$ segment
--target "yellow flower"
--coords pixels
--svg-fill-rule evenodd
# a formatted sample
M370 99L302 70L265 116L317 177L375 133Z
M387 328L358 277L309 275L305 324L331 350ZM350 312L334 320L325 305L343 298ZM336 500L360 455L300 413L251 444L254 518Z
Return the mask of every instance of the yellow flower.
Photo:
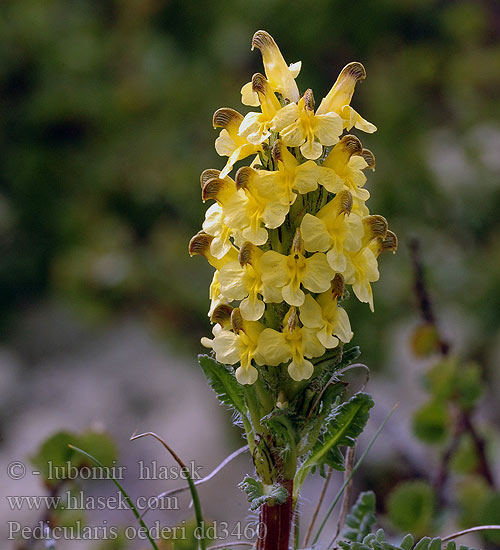
M239 362L240 363L235 372L236 379L241 384L252 384L258 379L258 370L252 363L254 359L258 364L264 364L258 353L257 348L259 336L265 327L259 322L246 321L242 317L238 308L232 310L230 317L231 330L222 327L227 324L222 319L219 325L214 326L213 333L215 337L211 340L203 337L202 344L213 349L215 352L217 361L224 364L234 365Z
M358 138L352 135L345 135L333 148L322 165L324 169L329 171L329 177L324 177L322 181L323 186L329 191L333 193L337 193L344 188L350 190L353 196L361 201L366 201L370 195L368 191L363 187L367 179L363 172L366 168L370 168L374 169L375 165L373 155L369 150L363 149L362 145Z
M358 215L351 213L353 202L351 192L344 190L337 194L335 198L324 206L315 216L308 213L304 216L300 226L305 248L308 252L327 252L326 257L331 268L338 273L346 270L346 262L345 251L357 251L361 246L361 240L364 231L361 219Z
M298 381L310 378L314 370L314 366L307 358L317 357L324 354L325 349L316 336L316 330L298 326L298 317L295 307L291 307L284 319L282 333L268 327L262 331L259 337L257 349L265 365L276 366L291 360L288 366L288 372L292 379Z
M220 156L229 156L228 160L220 175L221 179L227 176L236 162L260 151L262 146L249 143L245 137L239 135L239 129L244 117L238 112L229 108L221 108L214 113L213 120L213 128L222 128L220 134L215 143L215 149Z
M298 193L304 194L317 189L323 174L321 167L313 161L308 161L302 164L283 146L281 141L277 140L273 146L272 157L279 170L272 171L266 170L258 170L254 172L252 181L255 185L256 192L264 199L273 205L278 203L287 207L285 214L288 213L288 207L295 202ZM246 177L250 172L242 172ZM237 185L239 180L237 176Z
M373 247L376 251L380 241L385 239L388 231L388 225L386 219L376 214L363 219L364 233L362 241L362 248L355 252L346 252L347 265L343 275L346 283L351 284L354 292L358 299L362 302L368 303L372 312L374 311L373 294L370 283L377 281L379 276L377 257L373 250Z
M211 252L211 244L214 238L203 231L199 231L190 241L189 246L189 256L200 255L204 256L212 267L216 268L210 287L209 295L211 302L211 306L208 314L210 317L215 308L219 305L227 301L221 296L220 285L218 278L219 271L225 264L238 259L238 252L235 247L231 247L227 253L221 258L215 257Z
M372 133L376 131L376 127L361 117L350 105L355 86L358 81L366 79L366 72L362 64L357 62L353 62L344 67L332 88L322 101L317 111L317 114L336 113L342 118L344 128L350 130L353 126L365 132Z
M305 158L310 159L316 159L320 157L323 151L323 146L331 146L338 142L343 130L343 124L339 115L333 112L318 115L314 113L314 99L312 90L308 89L298 103L291 103L280 110L276 115L271 126L271 130L279 132L283 144L292 147L298 147Z
M276 113L282 108L276 96L269 86L267 81L263 75L258 73L253 76L251 84L253 91L257 94L261 108L261 113L255 112L251 112L246 115L240 125L239 130L239 135L245 137L247 141L255 145L258 145L269 138L271 134L270 127Z
M294 63L288 66L285 61L275 41L266 31L260 30L255 33L252 40L252 50L256 47L261 51L266 77L272 92L278 92L285 98L296 103L299 99L299 92L295 80L299 73L301 66L301 62ZM259 100L256 93L252 88L251 82L243 86L241 91L243 104L251 106L259 106Z
M305 327L316 330L319 342L327 349L334 348L338 345L339 340L346 343L351 340L353 335L348 317L346 312L342 307L338 306L338 298L343 292L343 280L341 276L337 275L329 290L319 295L316 300L309 294L307 294L304 303L300 308L300 320Z
M329 287L335 273L328 263L325 254L317 253L308 258L304 257L304 248L301 234L298 228L293 241L290 255L286 256L272 250L265 252L260 259L260 267L263 283L272 287L281 288L283 299L291 306L302 306L305 296L301 286L313 292L325 292Z
M262 283L259 260L263 253L262 251L250 242L246 242L241 247L238 260L229 262L222 267L219 273L219 280L222 295L230 301L237 300L241 300L239 307L243 319L250 321L256 321L260 319L264 313L265 305L263 301L259 299L259 295L262 294L266 302L282 302L281 292L267 287Z
M248 226L250 222L246 213L248 204L248 200L244 192L238 189L234 180L227 175L223 180L219 177L204 178L205 171L202 175L202 201L215 200L216 204L208 209L203 227L204 231L215 237L211 246L211 253L218 257L231 246L230 235L238 245L243 242L242 229ZM263 244L267 239L267 233L260 236L263 240L258 244ZM213 174L213 170L208 171Z

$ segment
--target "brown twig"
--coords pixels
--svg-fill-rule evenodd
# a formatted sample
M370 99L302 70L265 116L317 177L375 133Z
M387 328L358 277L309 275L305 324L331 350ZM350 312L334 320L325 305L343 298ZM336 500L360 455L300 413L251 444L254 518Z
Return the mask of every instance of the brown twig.
M344 476L345 481L351 477L345 489L340 513L335 536L335 541L343 527L351 506L351 500L353 485L353 478L351 475L354 465L356 447L347 447L346 458L346 468Z
M495 486L494 478L486 454L486 445L473 423L471 417L472 411L463 409L455 403L457 410L455 417L455 424L452 438L442 457L438 472L434 481L434 486L438 495L442 500L442 493L449 476L449 465L452 457L457 449L463 434L469 434L472 440L478 456L480 473L491 487ZM418 303L420 313L423 321L433 327L438 341L438 348L442 357L447 357L450 352L450 344L442 338L437 323L431 298L426 285L424 268L420 253L420 244L417 238L413 238L409 244L410 252L414 274L414 288Z
M318 515L323 502L332 476L333 470L330 466L327 469L327 473L319 499L315 509L310 523L308 528L304 542L304 547L307 547L313 529Z
M409 243L409 247L414 275L414 291L418 301L418 305L421 316L424 322L434 327L437 335L439 348L441 355L448 356L450 349L449 343L442 339L438 329L433 306L427 287L426 283L423 263L421 259L420 248L420 244L418 238L412 238Z

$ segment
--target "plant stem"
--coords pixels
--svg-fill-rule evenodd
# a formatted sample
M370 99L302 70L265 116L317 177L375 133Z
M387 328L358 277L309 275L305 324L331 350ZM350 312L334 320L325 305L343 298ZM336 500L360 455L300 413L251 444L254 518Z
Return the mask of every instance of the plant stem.
M260 510L260 535L257 544L256 550L290 550L290 540L293 512L292 494L293 496L293 480L288 480L283 482L283 486L287 488L288 496L286 503L272 505L267 503L263 504Z

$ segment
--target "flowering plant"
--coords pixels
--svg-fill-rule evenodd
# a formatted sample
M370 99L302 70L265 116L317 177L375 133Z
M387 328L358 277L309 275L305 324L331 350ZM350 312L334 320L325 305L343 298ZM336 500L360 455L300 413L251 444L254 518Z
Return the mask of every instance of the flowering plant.
M215 144L218 155L229 157L222 170L208 169L201 174L202 200L214 201L208 209L200 232L190 240L190 255L203 255L216 270L210 287L210 320L214 323L212 339L204 338L201 343L212 349L215 356L200 356L200 364L222 402L234 409L236 422L243 426L259 479L246 478L242 485L248 494L253 510L259 508L266 535L259 540L259 549L280 550L289 548L293 514L303 482L312 470L345 469L342 447L352 447L365 426L373 400L361 391L342 403L342 372L360 354L357 348L344 349L354 336L344 304L350 292L374 310L371 284L379 279L378 256L384 251L396 251L397 238L382 215L371 215L366 203L370 196L365 186L367 169L375 170L375 157L350 130L355 129L371 133L377 129L350 106L356 84L367 76L359 62L348 63L316 110L312 89L301 95L295 81L302 64L287 65L274 39L265 31L257 31L251 45L262 53L265 75L258 73L241 89L242 103L260 109L244 115L229 107L216 110L213 119L214 128L222 128ZM251 163L240 167L231 178L236 162L250 157Z

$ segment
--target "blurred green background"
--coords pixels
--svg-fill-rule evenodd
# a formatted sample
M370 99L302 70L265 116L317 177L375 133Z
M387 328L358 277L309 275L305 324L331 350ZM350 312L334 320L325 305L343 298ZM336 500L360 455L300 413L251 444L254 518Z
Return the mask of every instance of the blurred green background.
M498 0L318 0L314 2L213 0L209 4L190 0L2 0L0 10L0 390L2 395L0 439L4 439L4 462L28 456L54 429L84 429L92 419L105 421L132 462L145 450L127 447L128 436L137 425L170 435L184 457L202 458L212 466L240 443L235 433L218 428L230 418L217 415L215 401L197 369L195 353L201 351L200 337L209 333L208 288L212 271L203 258L187 256L188 239L200 228L206 206L201 203L199 175L206 168L221 168L226 161L215 154L211 115L221 105L247 111L240 103L240 87L262 68L260 54L249 50L253 32L263 28L274 36L288 62L303 61L299 89L313 88L317 102L327 93L342 67L352 60L364 63L368 77L357 86L352 105L380 130L373 135L357 134L377 158L377 172L368 174L371 212L383 214L401 241L398 254L380 257L381 281L374 285L375 313L353 299L346 305L364 362L378 372L369 385L377 401L374 423L402 396L401 416L387 432L392 450L380 443L381 466L366 478L368 484L384 495L395 481L395 453L423 476L436 465L411 438L408 419L425 398L417 382L425 367L411 355L410 340L419 321L408 242L418 237L428 280L442 334L464 358L479 361L488 386L483 412L490 422L500 422L500 307L500 7ZM245 499L235 487L235 500L239 517L246 516ZM196 404L184 411L177 405L179 396Z
M0 293L3 336L8 339L13 320L35 304L56 300L89 322L104 323L125 312L140 316L185 350L199 350L199 337L209 330L207 289L211 270L201 258L189 259L186 244L204 219L198 179L203 168L224 166L213 148L212 112L221 105L239 108L239 89L261 65L259 52L249 52L252 32L263 27L275 37L288 62L303 61L298 83L302 90L312 86L318 100L327 92L342 67L351 60L363 61L369 77L357 89L352 105L380 128L373 136L360 135L365 146L376 152L377 172L369 175L370 210L384 215L401 240L399 254L381 259L382 282L375 284L375 314L353 300L348 306L357 342L363 345L364 359L376 368L382 366L393 331L416 316L407 243L409 236L419 236L438 309L462 327L458 343L488 366L492 339L498 336L500 292L500 185L500 4L496 1L379 0L296 2L273 0L247 2L214 0L208 4L187 0L3 0L1 8L0 91Z

